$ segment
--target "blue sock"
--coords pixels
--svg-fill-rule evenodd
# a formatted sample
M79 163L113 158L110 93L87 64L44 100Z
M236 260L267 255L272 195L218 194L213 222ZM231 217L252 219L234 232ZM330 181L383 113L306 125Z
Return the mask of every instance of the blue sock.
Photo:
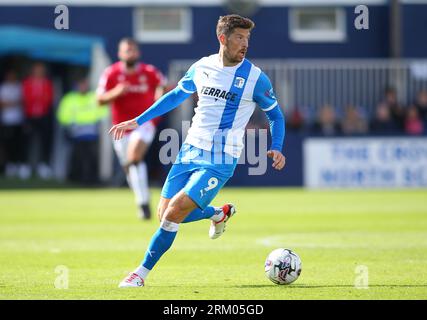
M187 216L182 222L183 223L193 222L196 221L204 219L208 219L212 217L215 213L215 209L213 206L209 206L202 210L199 208L197 208L190 212Z
M159 228L152 238L144 258L142 262L142 266L150 270L151 270L161 257L171 246L176 236L178 229L179 224L171 222L164 220Z

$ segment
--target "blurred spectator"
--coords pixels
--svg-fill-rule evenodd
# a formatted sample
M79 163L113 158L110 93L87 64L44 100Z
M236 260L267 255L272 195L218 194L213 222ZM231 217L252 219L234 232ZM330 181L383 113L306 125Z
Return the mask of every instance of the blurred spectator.
M68 175L70 180L87 184L94 184L98 182L98 146L99 130L98 125L100 120L104 117L108 115L108 109L104 107L98 107L95 94L94 92L89 91L89 83L87 79L80 79L77 84L77 90L69 93L64 96L60 102L58 109L57 117L61 125L65 127L66 134L71 143L70 169Z
M328 136L336 135L341 133L340 127L336 119L336 115L334 110L332 106L328 105L324 105L319 111L318 118L314 124L312 128L313 134L318 134Z
M411 105L408 109L405 121L405 133L411 135L419 135L423 134L424 130L424 124L422 120L419 115L417 107L415 105Z
M246 127L246 129L265 129L269 128L267 118L264 112L259 108L255 108L255 109Z
M381 102L377 107L375 116L371 123L370 130L371 128L372 133L382 135L387 135L396 134L399 132L398 128L396 124L391 117L390 111L387 104Z
M398 102L396 90L393 88L387 88L385 91L385 96L383 101L388 107L391 113L392 118L393 120L399 128L399 129L403 130L405 117L405 112L403 108Z
M46 69L44 63L35 63L32 67L30 76L23 81L23 97L26 120L27 152L27 162L31 161L30 148L38 138L40 149L39 159L36 160L37 167L37 175L43 179L47 179L51 177L52 173L49 164L52 140L52 113L53 91L53 85L46 75Z
M360 135L368 133L368 125L367 121L363 118L357 108L351 105L346 108L344 117L341 124L341 128L343 133L347 135Z
M304 117L301 111L297 108L293 108L288 117L287 125L290 130L296 132L301 131L304 129L305 123Z
M415 105L417 108L420 117L425 123L427 120L427 90L421 90L417 95L415 103Z
M21 84L15 71L11 70L6 73L4 82L0 85L0 110L1 117L0 119L2 140L4 156L6 164L5 173L7 177L13 177L18 175L22 178L28 177L29 171L25 171L23 150L24 146L23 137L23 125L24 119L22 103L22 91Z

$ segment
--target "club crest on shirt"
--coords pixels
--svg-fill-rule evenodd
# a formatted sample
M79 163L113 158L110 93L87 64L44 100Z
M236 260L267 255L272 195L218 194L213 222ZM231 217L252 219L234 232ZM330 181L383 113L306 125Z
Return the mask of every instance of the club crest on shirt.
M234 81L234 86L238 88L243 88L245 81L245 79L241 77L236 77Z
M144 83L147 82L147 77L144 75L140 75L139 77L139 81L140 83Z

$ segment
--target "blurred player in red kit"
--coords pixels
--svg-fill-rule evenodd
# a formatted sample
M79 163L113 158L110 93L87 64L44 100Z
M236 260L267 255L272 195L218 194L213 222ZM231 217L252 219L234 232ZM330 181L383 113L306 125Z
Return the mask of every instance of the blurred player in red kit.
M27 140L27 162L31 162L30 146L39 138L39 157L36 170L39 177L43 179L48 179L52 177L52 171L50 167L50 162L52 142L52 108L54 97L54 88L51 80L47 76L46 66L42 62L37 62L32 66L30 75L24 80L22 85L23 101L26 120L25 133ZM24 174L27 178L31 171ZM31 170L29 168L25 170Z
M137 116L151 106L157 99L163 95L166 82L162 73L153 66L139 62L140 52L137 44L133 39L125 38L119 42L118 53L119 61L106 68L100 80L97 92L98 104L111 104L113 125ZM133 130L129 131L124 139L113 141L114 148L120 162L126 174L128 183L135 195L136 202L138 206L138 214L141 219L149 219L151 215L149 204L148 174L146 164L144 160L147 151L155 136L158 119L154 119Z

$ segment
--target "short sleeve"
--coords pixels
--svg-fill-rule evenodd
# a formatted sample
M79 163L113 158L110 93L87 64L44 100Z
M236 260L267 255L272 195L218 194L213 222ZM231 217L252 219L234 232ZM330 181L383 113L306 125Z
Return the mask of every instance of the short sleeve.
M107 67L109 68L106 68L100 78L96 92L99 95L104 93L107 91L111 90L113 86L112 87L111 74L111 67Z
M146 70L149 72L152 85L155 87L162 86L162 87L166 86L167 82L167 80L165 76L164 76L162 72L152 65L147 65Z
M160 86L162 87L166 86L167 82L167 80L166 78L161 71L157 70L156 69L155 76L156 86Z
M259 105L262 110L266 112L272 109L278 105L278 104L271 82L267 75L262 71L256 83L254 90L253 96L253 100Z
M197 91L196 84L195 86L194 80L195 70L196 68L194 63L188 70L178 83L178 87L183 91L187 93L191 94Z

